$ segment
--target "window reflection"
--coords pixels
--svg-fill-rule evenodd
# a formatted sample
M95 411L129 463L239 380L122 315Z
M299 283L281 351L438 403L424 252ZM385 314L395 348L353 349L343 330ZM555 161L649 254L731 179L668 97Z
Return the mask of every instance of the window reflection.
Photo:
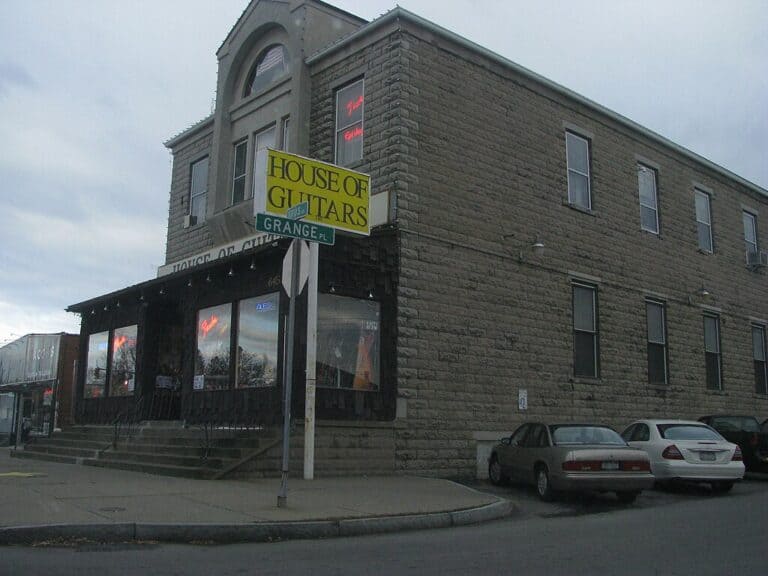
M380 342L380 304L376 302L326 294L318 294L318 321L317 386L363 390L378 390L380 383L379 352Z
M228 388L229 380L230 354L231 304L229 303L203 309L198 312L197 329L197 347L195 363L195 372L193 386L194 390L215 390Z
M108 339L109 333L105 331L89 335L88 345L87 368L85 381L84 394L84 398L95 398L103 396L106 382L106 374L108 351Z
M136 357L137 324L114 329L112 344L112 355L109 392L110 396L126 396L134 393Z
M278 338L279 320L279 293L274 293L241 301L239 306L236 386L240 388L247 387L268 387L277 385Z

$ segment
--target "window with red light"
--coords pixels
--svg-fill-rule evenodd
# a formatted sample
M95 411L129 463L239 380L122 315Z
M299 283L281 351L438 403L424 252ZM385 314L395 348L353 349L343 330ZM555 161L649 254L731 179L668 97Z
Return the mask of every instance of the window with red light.
M133 325L115 329L112 338L112 352L110 370L109 396L125 396L134 394L136 358L137 325Z
M335 163L344 166L349 165L361 159L363 155L363 147L364 89L364 80L360 79L338 90L336 94L335 152Z
M232 305L228 303L203 309L198 312L197 325L197 343L193 386L194 390L214 390L225 389L229 388L231 333Z

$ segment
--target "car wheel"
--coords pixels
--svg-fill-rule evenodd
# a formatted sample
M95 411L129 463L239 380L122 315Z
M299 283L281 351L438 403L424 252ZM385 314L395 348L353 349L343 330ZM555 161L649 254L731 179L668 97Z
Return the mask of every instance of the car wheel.
M546 466L542 465L535 470L536 487L537 493L541 500L548 502L553 500L555 496L555 493L551 486L548 475L548 470Z
M497 456L494 454L489 462L489 467L488 472L489 478L492 484L499 486L505 484L508 480L506 476L503 472Z
M727 481L716 482L712 483L712 490L714 493L723 494L729 492L733 486L733 482Z
M639 491L622 491L616 493L618 499L621 503L630 504L634 502L639 494Z

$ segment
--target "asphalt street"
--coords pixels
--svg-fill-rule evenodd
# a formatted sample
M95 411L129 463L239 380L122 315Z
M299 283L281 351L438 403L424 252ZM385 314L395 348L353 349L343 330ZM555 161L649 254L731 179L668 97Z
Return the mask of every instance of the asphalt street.
M315 576L347 574L415 574L424 575L495 574L684 575L764 574L768 562L768 548L765 544L765 523L768 516L768 481L748 481L736 486L730 494L716 497L703 488L687 487L671 491L647 491L632 506L620 505L609 494L568 498L552 504L538 503L532 492L520 487L498 488L480 485L491 492L506 492L520 503L521 513L513 518L469 527L361 537L218 546L206 545L159 545L152 543L99 545L74 543L66 547L7 547L0 550L0 574L120 575L147 573L162 575L262 575L311 574Z

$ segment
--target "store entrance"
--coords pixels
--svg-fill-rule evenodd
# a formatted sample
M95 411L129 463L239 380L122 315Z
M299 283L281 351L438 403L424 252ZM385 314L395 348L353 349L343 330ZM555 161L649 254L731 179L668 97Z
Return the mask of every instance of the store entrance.
M152 330L153 340L151 359L149 363L149 376L146 388L144 392L144 409L145 419L152 420L179 420L181 412L181 388L183 353L183 329L180 315L174 310L165 308L162 314L158 314Z

